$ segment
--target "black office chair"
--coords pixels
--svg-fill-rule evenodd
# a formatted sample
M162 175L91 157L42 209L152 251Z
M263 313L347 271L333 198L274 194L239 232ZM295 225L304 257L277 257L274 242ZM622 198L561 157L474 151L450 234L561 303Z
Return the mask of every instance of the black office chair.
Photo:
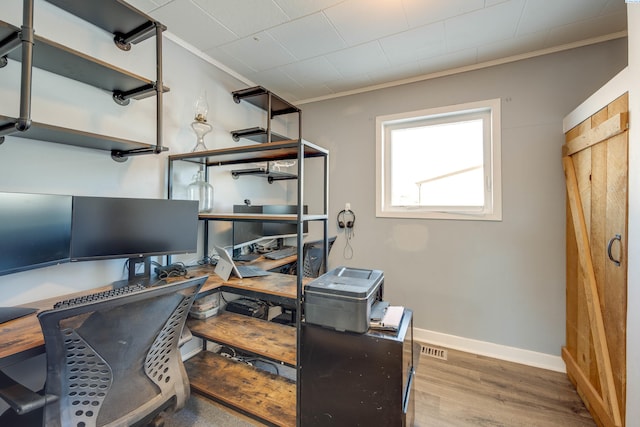
M303 269L303 277L316 278L325 273L327 268L323 261L324 239L304 243L303 248L303 259L302 263ZM295 321L296 311L294 307L283 306L281 314L275 317L272 321L283 324L290 325L294 325ZM288 270L288 274L296 275L298 269L299 261L295 261ZM327 254L329 254L337 236L327 238L328 248Z
M41 312L38 316L44 334L47 365L47 375L44 394L36 394L16 383L8 384L11 379L4 374L0 374L0 395L15 411L8 410L0 420L0 425L43 425L47 427L84 427L110 425L123 426L162 425L161 417L162 411L174 411L182 408L190 395L189 384L178 347L180 336L188 313L198 291L206 280L207 276L150 288L133 293ZM30 412L27 416L15 415Z
M304 243L303 250L303 276L306 277L316 278L325 273L326 271L326 266L323 262L324 258L323 254L324 250L324 240L318 240L310 242ZM330 253L332 247L337 237L333 236L328 238L328 249L327 253Z

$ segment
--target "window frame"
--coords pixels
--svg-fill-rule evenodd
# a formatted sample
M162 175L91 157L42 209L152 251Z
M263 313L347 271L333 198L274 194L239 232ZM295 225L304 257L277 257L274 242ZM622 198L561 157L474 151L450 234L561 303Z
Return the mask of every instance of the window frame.
M413 111L380 116L376 116L376 216L392 218L438 219L502 221L501 172L501 134L500 111L501 99L486 100ZM478 114L488 114L488 128L483 129L484 139L483 146L485 171L484 178L484 188L485 204L483 210L473 206L467 209L463 206L449 207L407 206L392 206L391 199L390 142L387 134L393 129L415 127L416 122L431 124L447 122L465 121L469 118L477 118Z

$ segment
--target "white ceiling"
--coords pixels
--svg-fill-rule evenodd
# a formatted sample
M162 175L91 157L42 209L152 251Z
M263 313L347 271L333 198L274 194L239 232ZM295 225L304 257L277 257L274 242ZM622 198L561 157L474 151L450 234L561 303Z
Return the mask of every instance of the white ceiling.
M131 4L167 26L167 31L229 69L293 102L326 97L348 91L410 79L417 79L437 73L545 52L624 36L626 31L626 4L624 0L126 0Z

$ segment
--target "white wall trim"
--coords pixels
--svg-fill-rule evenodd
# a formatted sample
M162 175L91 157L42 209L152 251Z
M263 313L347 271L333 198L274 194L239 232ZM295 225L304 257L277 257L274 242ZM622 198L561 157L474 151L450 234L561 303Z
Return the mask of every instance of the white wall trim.
M443 77L509 63L577 48L621 38L627 37L627 30L606 35L539 50L497 59L452 69L450 69L414 77L365 87L347 91L306 99L296 101L296 105L300 105L342 97L411 83Z
M206 54L189 43L178 37L169 31L165 31L163 34L167 39L172 41L181 47L203 60L214 66L245 84L249 87L258 86L249 79Z
M566 368L564 362L560 356L547 354L472 339L416 328L414 328L414 340L421 343L425 343L493 358L558 372L566 373Z

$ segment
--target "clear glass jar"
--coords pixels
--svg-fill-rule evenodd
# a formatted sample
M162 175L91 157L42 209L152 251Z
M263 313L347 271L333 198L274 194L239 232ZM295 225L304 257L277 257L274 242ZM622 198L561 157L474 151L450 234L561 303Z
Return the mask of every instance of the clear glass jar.
M187 188L188 199L198 201L199 203L199 213L207 213L212 211L213 207L213 198L214 200L213 186L205 180L204 170L199 170L196 175L194 175L193 181Z

